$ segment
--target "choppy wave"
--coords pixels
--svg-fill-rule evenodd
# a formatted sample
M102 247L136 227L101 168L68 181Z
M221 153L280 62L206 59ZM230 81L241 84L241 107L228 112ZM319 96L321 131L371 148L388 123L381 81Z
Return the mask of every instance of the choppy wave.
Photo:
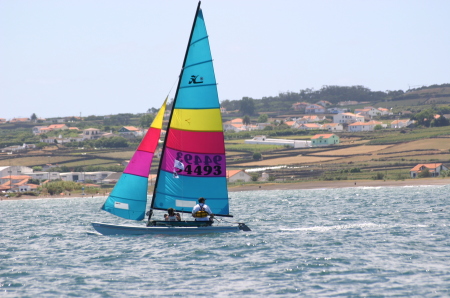
M0 297L162 297L171 296L194 297L313 297L332 296L355 297L374 296L441 297L450 295L450 239L448 209L450 186L440 187L403 187L265 191L233 193L231 209L236 221L245 222L252 228L253 232L192 236L117 236L109 237L96 235L90 225L92 221L128 223L100 210L102 198L77 198L6 201L0 201Z

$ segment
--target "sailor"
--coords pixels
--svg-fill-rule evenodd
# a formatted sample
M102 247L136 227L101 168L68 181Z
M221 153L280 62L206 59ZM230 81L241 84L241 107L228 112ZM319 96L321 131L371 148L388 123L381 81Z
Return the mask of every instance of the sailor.
M164 217L166 221L181 221L181 218L179 213L175 213L173 208L168 208L168 214L164 214Z
M196 221L213 221L213 219L214 215L209 207L205 203L205 198L201 197L198 200L198 204L193 207L192 214Z

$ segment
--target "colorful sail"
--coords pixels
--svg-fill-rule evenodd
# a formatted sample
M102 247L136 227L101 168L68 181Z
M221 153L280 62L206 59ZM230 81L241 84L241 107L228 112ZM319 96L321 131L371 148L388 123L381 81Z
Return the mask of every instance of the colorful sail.
M144 219L146 210L148 185L148 179L153 157L159 141L166 105L167 97L162 106L147 132L114 188L101 209L126 219L139 220Z
M171 207L179 211L190 212L200 196L206 198L207 203L215 214L225 215L229 214L224 137L217 88L208 37L202 12L199 8L195 18L180 80L174 102L164 147L154 195L152 205L153 209L166 209Z

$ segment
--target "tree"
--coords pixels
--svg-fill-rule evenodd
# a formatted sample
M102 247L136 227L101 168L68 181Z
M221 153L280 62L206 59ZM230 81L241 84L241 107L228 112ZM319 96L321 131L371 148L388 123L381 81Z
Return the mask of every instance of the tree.
M268 115L266 114L261 114L258 118L258 123L266 123L268 120Z
M32 121L36 122L37 118L36 114L34 113L33 113L30 118Z
M382 125L378 124L374 127L374 130L381 130L382 129Z
M429 177L431 176L430 172L428 168L426 168L418 174L419 179L420 178L424 178Z
M243 124L245 125L249 125L251 122L251 120L249 116L247 115L246 114L243 118Z
M254 115L255 111L255 104L253 99L248 97L243 97L241 101L240 107L240 111L242 115Z
M153 121L155 117L153 114L145 114L140 118L139 123L140 127L144 128L148 128L151 124Z
M262 157L261 153L257 152L256 151L253 155L253 159L256 160L261 160L262 158Z

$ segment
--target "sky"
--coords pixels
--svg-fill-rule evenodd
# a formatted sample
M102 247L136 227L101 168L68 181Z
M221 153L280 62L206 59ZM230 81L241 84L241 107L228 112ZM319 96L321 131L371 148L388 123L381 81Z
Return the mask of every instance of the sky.
M309 88L317 90L326 85L350 86L361 85L375 91L402 90L435 84L450 83L450 17L450 1L446 0L278 0L204 0L201 4L209 36L220 100L238 100L244 97L261 98ZM174 96L173 87L177 82L197 5L197 0L144 1L94 0L0 0L0 118L29 117L34 113L41 118L73 116L106 115L122 113L144 113L151 107L159 108L167 94Z

